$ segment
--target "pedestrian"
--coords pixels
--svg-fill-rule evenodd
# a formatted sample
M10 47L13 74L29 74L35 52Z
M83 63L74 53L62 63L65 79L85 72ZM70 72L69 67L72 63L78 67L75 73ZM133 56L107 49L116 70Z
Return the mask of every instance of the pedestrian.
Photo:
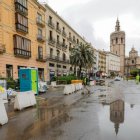
M136 84L139 84L139 80L140 78L139 74L137 74L136 79Z

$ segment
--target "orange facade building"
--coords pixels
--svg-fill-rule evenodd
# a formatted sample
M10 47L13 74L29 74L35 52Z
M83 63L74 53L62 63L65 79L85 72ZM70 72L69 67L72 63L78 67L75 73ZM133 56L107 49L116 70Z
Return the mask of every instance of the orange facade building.
M6 78L5 77L17 79L18 77L18 70L22 67L29 67L38 68L39 78L42 79L46 80L46 76L44 75L47 75L46 68L46 23L45 25L46 17L45 15L46 9L35 0L4 0L0 2L0 77Z

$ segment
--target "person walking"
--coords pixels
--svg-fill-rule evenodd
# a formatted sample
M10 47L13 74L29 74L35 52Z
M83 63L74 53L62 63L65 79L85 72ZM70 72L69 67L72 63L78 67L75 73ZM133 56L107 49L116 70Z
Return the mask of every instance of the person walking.
M137 74L136 79L136 84L139 84L140 77L139 74Z

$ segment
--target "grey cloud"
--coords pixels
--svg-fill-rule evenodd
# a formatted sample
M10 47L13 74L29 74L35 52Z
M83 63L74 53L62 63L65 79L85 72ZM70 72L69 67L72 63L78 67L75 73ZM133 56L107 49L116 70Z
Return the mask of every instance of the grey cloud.
M130 13L136 16L137 17L140 12L140 7L139 9L140 1L136 0L92 0L84 4L82 4L74 5L68 8L63 11L62 15L70 24L76 31L86 37L88 41L98 48L109 48L109 41L107 45L101 38L95 39L94 32L94 28L92 24L96 21L100 20L101 19L114 18L114 20L117 16ZM136 48L139 48L140 42L135 38L127 38L126 49L127 54L130 49L131 49L132 43L135 44ZM114 27L115 25L115 20L114 22ZM110 37L109 35L108 38Z

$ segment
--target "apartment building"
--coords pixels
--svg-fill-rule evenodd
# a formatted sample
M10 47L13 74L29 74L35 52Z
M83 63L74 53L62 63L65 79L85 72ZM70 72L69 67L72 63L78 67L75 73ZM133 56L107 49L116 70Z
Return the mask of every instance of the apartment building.
M105 52L106 54L106 71L107 75L111 75L111 73L114 73L116 75L120 74L120 56L116 54L109 52Z
M70 57L69 59L70 54L70 50L75 46L81 43L84 44L87 42L69 25L51 8L46 4L45 6L46 8L47 25L46 30L46 35L47 39L46 43L47 53L47 79L50 80L51 80L52 77L57 76L61 76L66 75L70 73L72 73L73 69L70 64Z
M12 77L15 79L19 78L18 77L18 70L22 67L27 67L38 68L39 78L42 79L47 79L46 74L47 76L46 67L46 23L45 25L46 17L45 15L46 9L35 0L4 0L0 2L0 77Z
M101 70L103 76L106 72L106 53L104 51L98 50L98 54L99 52L98 57L98 68L100 72Z

